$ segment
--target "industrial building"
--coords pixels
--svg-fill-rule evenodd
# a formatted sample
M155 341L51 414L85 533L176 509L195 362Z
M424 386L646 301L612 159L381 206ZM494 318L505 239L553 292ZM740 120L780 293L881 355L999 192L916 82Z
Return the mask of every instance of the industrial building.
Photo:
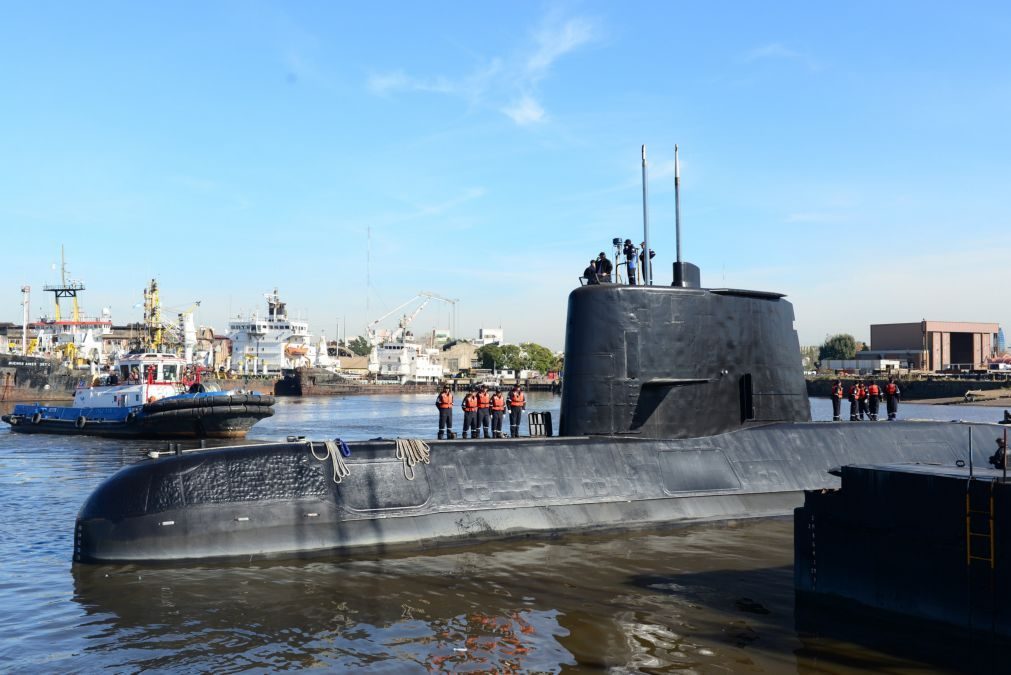
M983 370L987 368L987 360L997 353L998 335L1000 328L997 323L936 321L924 321L912 323L875 324L870 325L870 351L860 352L860 358L898 359L906 367L933 372Z

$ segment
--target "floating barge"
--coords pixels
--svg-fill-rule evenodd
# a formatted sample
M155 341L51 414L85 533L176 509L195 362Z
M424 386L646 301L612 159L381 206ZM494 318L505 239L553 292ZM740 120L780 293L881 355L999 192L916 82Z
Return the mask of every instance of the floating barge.
M804 506L795 510L795 585L799 602L873 610L1005 640L1011 636L1011 519L1011 487L1004 471L959 464L916 464L853 465L841 468L841 489L807 491Z

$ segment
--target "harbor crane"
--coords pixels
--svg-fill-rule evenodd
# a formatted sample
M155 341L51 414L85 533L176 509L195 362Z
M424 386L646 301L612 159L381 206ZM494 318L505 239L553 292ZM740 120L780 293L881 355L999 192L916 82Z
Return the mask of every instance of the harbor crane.
M415 296L368 324L366 331L369 344L374 347L381 343L384 339L399 340L403 338L406 329L430 301L436 300L448 303L455 309L458 299L450 299L428 291L420 291ZM378 329L381 322L395 313L415 302L422 298L422 302L410 315L404 315L400 320L397 328L393 333L381 335Z

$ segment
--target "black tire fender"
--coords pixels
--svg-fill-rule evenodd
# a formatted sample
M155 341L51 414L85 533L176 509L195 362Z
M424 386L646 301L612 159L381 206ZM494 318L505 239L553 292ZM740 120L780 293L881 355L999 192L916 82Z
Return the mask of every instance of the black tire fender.
M87 421L84 415L78 417L75 421L75 427L78 429L82 429L87 425Z
M38 424L41 422L42 416L40 412L36 412L32 415L31 420L32 424Z

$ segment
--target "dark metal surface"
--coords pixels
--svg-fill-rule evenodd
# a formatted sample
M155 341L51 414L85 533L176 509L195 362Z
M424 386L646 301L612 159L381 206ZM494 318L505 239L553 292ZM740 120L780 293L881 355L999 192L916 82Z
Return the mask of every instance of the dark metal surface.
M327 550L340 552L418 548L528 534L580 529L623 528L670 522L785 515L801 503L804 490L839 487L838 479L827 472L832 467L856 462L907 461L951 463L965 456L964 441L970 425L982 433L995 426L928 422L899 422L874 425L819 423L774 424L706 438L645 441L623 437L507 439L503 441L448 441L431 443L431 464L417 464L415 481L406 480L392 442L354 443L348 474L339 485L332 480L332 462L313 459L307 443L268 444L208 450L141 463L122 470L97 489L80 511L77 544L78 560L157 560L220 557L296 555ZM980 449L975 462L986 461Z
M793 307L778 294L743 291L601 285L576 288L569 297L560 435L631 434L641 438L681 438L714 435L769 421L809 421L810 415L806 387L798 359L799 345L793 325Z
M807 603L859 603L866 616L869 608L916 619L941 622L992 636L1011 637L1011 608L1006 601L1011 590L1011 545L1006 524L1011 513L1011 485L1002 481L1002 472L980 467L986 460L975 454L973 470L947 463L943 466L844 466L840 491L826 493L810 491L795 515L795 587Z

